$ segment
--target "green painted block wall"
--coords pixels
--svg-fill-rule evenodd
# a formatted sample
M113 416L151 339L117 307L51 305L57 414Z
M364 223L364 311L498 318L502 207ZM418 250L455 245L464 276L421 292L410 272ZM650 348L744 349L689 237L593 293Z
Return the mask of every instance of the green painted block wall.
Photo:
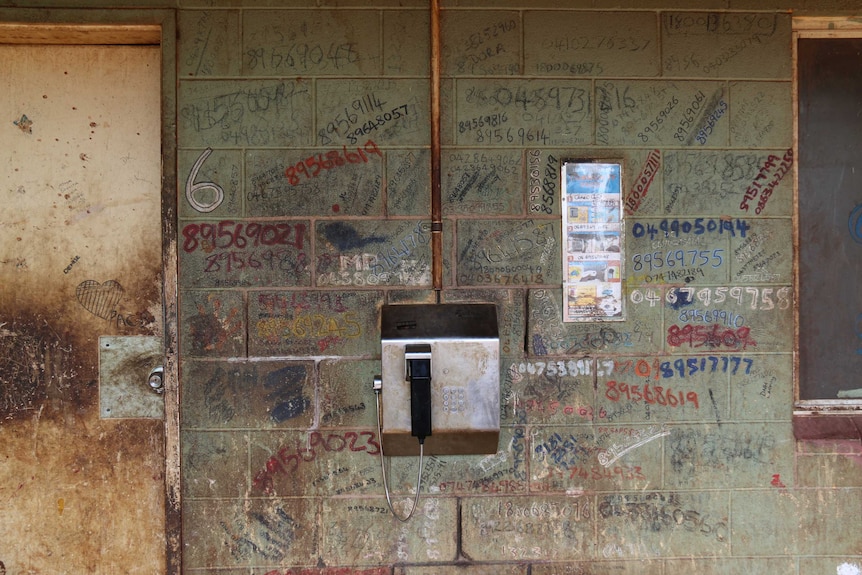
M421 5L300 7L192 6L179 11L179 182L218 182L225 199L211 211L197 212L180 196L183 357L183 564L188 573L430 574L767 573L858 573L862 562L862 467L858 442L798 445L790 427L793 397L792 174L782 178L766 204L741 206L746 187L792 149L792 20L788 11L669 11L653 8L588 10L584 7L510 2L497 8L453 4L442 7L441 115L444 300L495 302L501 322L501 438L496 455L426 457L418 510L408 523L392 518L383 493L372 379L380 368L379 311L383 303L432 302L430 234L429 13ZM559 162L582 157L615 158L624 161L626 318L622 323L563 323ZM405 514L416 490L417 458L386 459L395 508Z

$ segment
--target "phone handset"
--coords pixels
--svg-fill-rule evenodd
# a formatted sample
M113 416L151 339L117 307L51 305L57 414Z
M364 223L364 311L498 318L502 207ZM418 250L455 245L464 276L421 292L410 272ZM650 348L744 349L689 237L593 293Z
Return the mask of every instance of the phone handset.
M431 396L431 346L427 344L409 344L405 348L406 377L410 384L411 396L411 435L418 438L419 443L423 444L426 437L431 435L432 429Z

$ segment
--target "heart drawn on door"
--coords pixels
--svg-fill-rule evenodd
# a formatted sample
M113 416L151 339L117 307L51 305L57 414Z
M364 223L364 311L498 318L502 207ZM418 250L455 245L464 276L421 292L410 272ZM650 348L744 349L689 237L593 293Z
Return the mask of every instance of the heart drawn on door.
M111 313L115 311L115 307L124 293L122 286L115 280L109 280L103 283L100 283L94 280L86 280L78 285L76 289L76 297L80 304L89 312L99 317L107 320L111 318Z

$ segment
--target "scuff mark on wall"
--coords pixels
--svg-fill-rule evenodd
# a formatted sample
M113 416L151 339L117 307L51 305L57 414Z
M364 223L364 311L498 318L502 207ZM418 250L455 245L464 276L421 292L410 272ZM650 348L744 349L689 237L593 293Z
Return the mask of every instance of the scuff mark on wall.
M63 328L51 322L42 314L24 318L21 313L17 318L0 324L0 387L0 419L7 420L29 418L31 414L42 409L49 399L74 400L77 405L90 404L89 391L95 391L94 381L88 381L76 364L77 354L73 354L69 336ZM77 380L73 389L72 383Z
M21 131L28 134L32 134L32 126L33 122L25 115L27 114L22 114L21 118L12 122L17 126Z

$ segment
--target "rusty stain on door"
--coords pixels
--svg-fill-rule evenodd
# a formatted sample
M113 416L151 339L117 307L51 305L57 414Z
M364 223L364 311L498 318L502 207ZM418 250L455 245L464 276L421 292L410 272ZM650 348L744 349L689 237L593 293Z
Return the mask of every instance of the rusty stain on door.
M0 276L0 435L4 456L0 463L0 540L15 543L0 549L0 565L11 572L96 572L159 573L165 570L164 520L164 428L161 418L101 418L99 408L99 336L163 336L162 311L160 47L156 46L84 46L0 45L0 75L11 80L0 91L0 148L6 152L0 179ZM148 394L145 370L141 377L140 394Z

